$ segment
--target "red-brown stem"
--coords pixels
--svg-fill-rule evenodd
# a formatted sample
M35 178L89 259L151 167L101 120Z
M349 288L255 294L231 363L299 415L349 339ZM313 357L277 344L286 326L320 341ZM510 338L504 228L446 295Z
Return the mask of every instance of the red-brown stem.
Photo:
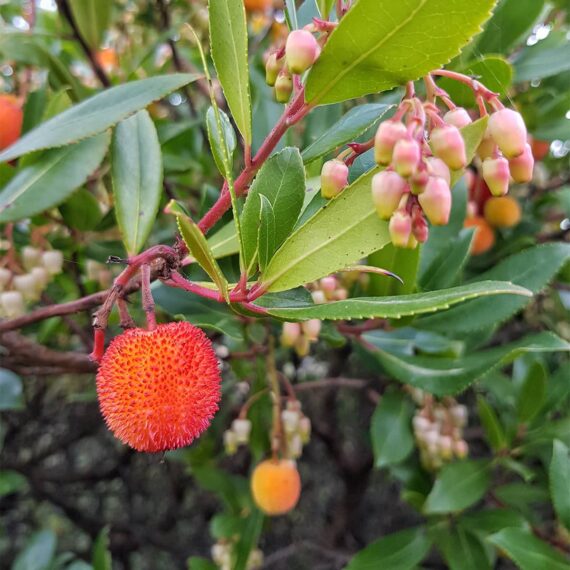
M95 328L94 333L94 339L93 350L89 358L95 362L99 363L103 357L105 345L105 334L104 329L99 328Z
M261 166L269 156L289 127L296 123L308 113L311 108L309 104L304 103L304 89L302 89L296 95L250 162L243 170L234 182L234 188L237 197L242 196L246 191L250 183ZM229 192L222 191L216 202L197 224L203 233L207 233L231 206L231 198Z
M143 309L146 315L147 325L147 329L151 331L155 330L157 325L155 310L155 305L151 290L151 272L150 267L147 263L141 266L141 289Z
M490 101L494 99L498 99L499 94L490 90L478 81L466 75L453 71L440 69L431 72L431 75L446 77L450 79L458 81L466 85L473 90L475 94L483 96L485 100Z
M124 297L119 297L117 300L117 306L119 314L120 320L120 327L123 329L135 328L136 325L129 312L127 302Z

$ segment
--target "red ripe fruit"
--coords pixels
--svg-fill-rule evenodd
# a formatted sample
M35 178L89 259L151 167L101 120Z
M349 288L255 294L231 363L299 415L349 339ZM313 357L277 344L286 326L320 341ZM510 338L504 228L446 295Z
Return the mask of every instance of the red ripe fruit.
M0 95L0 151L10 146L20 137L23 123L23 113L16 97L9 95Z
M108 427L118 439L137 450L147 452L160 452L188 445L208 427L218 408L221 377L217 359L210 341L203 331L186 322L159 325L155 330L131 329L116 337L111 343L102 360L97 377L97 391L101 410Z

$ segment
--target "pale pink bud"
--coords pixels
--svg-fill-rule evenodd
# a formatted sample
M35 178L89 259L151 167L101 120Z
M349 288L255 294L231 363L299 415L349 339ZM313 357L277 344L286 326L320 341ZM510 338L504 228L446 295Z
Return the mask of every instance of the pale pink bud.
M20 291L8 291L0 293L0 306L3 310L4 314L9 318L14 318L23 315L25 312L24 298Z
M509 164L507 159L503 157L496 158L489 158L484 161L482 167L483 177L491 193L495 196L500 196L504 195L508 192L510 173Z
M439 158L435 157L430 157L426 159L427 167L428 171L431 176L439 177L444 179L449 186L451 182L451 176L449 168L444 161Z
M495 153L497 149L497 146L494 140L487 130L487 132L478 147L476 153L478 157L482 160L492 157Z
M281 411L281 418L285 432L289 434L296 432L298 429L300 418L300 413L296 411L286 410Z
M467 423L468 415L468 411L466 406L458 404L450 408L450 412L455 424L460 427L464 427Z
M395 145L392 159L392 163L397 173L406 178L412 175L416 169L420 160L421 155L421 151L419 143L412 139L400 139Z
M228 455L234 455L237 451L238 445L237 436L235 432L231 430L226 430L223 435L223 439L225 451Z
M335 159L325 162L322 168L321 175L321 194L323 198L329 199L338 195L348 184L348 177L349 171L348 167L343 161Z
M384 171L375 175L372 180L372 197L378 216L382 219L389 219L396 209L406 189L406 182L398 173L391 171Z
M389 232L393 245L399 247L407 247L411 236L412 228L412 220L410 215L406 212L401 210L396 210L392 216L389 223Z
M295 433L290 436L287 441L287 452L288 458L292 459L296 459L300 457L302 453L302 449L303 445L302 440L299 434Z
M441 178L431 176L425 190L418 198L424 212L430 222L434 225L444 225L448 223L451 209L451 193L448 184Z
M300 323L288 322L283 323L283 328L281 338L281 344L285 347L291 347L294 345L301 335L301 327Z
M318 339L322 324L319 319L311 319L304 322L301 325L303 332L307 337L311 341L317 341Z
M293 88L293 84L291 76L287 71L281 71L278 75L275 84L274 88L276 101L280 103L287 103L291 95Z
M32 268L40 264L42 256L42 252L36 248L31 246L23 246L21 253L22 262L25 269L29 271Z
M35 267L31 269L30 274L34 279L36 284L36 289L37 293L41 293L49 282L50 280L50 275L45 267Z
M312 66L320 54L320 48L318 43L314 36L307 30L295 30L290 33L286 43L285 54L287 65L290 71L295 74L303 74L308 68Z
M445 114L443 118L445 122L456 127L460 129L472 123L472 120L468 112L464 108L458 107L454 109L449 111Z
M525 150L525 146L527 142L527 131L526 126L522 117L519 113L511 109L506 108L493 113L490 117L488 125L489 132L497 144L504 155L508 158L513 158L520 155Z
M450 125L443 125L432 130L430 140L432 149L435 155L443 160L450 169L457 170L465 167L467 164L465 145L463 138L457 127Z
M324 291L320 290L316 290L311 293L311 294L313 301L314 304L322 304L326 303L327 300Z
M13 278L13 284L14 288L22 294L24 299L28 301L33 301L39 299L38 291L36 283L36 279L30 274L25 274L21 275L18 275Z
M300 413L302 408L301 402L299 400L295 399L288 399L286 403L286 409Z
M251 421L245 418L236 418L232 423L231 429L235 433L236 437L236 442L239 444L248 444L250 436L252 427Z
M525 149L521 155L509 160L509 167L510 173L515 182L522 183L530 182L532 180L534 167L534 159L531 147L529 144L525 144Z
M0 291L3 291L11 279L12 277L12 273L9 269L1 267L0 268Z
M410 180L410 186L412 194L418 195L424 192L427 183L429 178L429 175L426 168L418 169L412 174Z
M439 440L439 449L440 455L442 459L447 460L451 459L453 452L454 447L452 438L448 436L441 436Z
M465 440L454 441L454 451L456 456L461 459L467 457L469 450L468 445Z
M427 241L429 234L429 230L426 222L423 216L414 216L412 223L412 233L416 240L420 243L424 243Z
M332 276L328 276L323 278L322 278L319 283L321 289L326 292L334 292L338 285L336 277Z
M414 416L412 422L415 432L421 432L429 430L431 426L431 422L426 418L422 416Z
M374 149L375 161L379 164L387 165L391 162L395 143L407 135L407 130L404 124L400 121L388 120L379 125L378 129L375 136L375 142Z
M344 288L338 288L334 293L334 299L337 300L346 300L348 296L348 291Z
M63 265L63 253L58 250L52 250L43 252L42 257L42 262L43 266L47 269L50 275L55 275L61 273Z
M282 67L282 60L278 60L276 54L272 52L269 56L266 62L265 68L266 74L266 83L270 86L274 86L279 73Z

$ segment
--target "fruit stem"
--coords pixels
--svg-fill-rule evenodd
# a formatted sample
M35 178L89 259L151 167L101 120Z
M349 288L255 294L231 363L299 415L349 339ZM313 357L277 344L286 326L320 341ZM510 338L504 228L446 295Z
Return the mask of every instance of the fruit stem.
M155 330L157 325L155 310L155 305L151 290L151 274L150 265L144 264L141 268L141 290L143 309L146 315L147 325L147 329L151 331Z

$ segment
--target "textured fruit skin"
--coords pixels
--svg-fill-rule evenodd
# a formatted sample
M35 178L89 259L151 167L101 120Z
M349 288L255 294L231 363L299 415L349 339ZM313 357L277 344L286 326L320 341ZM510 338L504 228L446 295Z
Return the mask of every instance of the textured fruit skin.
M101 411L110 430L124 443L139 451L158 452L187 446L207 428L219 407L221 378L218 362L210 341L203 331L186 322L159 325L153 332L137 328L128 330L114 339L104 354L97 377L97 391Z
M270 459L262 462L255 467L251 479L251 489L255 503L266 514L271 516L284 514L292 510L296 505L299 499L301 490L301 482L299 473L294 462L287 460L274 460Z
M12 145L20 137L23 123L23 112L16 98L10 95L0 95L0 151Z
M519 224L521 217L521 208L517 200L510 196L505 196L501 197L493 197L486 201L484 208L484 215L485 219L491 226L499 228L509 228Z
M476 228L471 246L471 250L470 251L472 255L479 255L488 251L495 244L495 235L493 230L483 217L476 217L466 218L464 224L466 228L472 227Z

